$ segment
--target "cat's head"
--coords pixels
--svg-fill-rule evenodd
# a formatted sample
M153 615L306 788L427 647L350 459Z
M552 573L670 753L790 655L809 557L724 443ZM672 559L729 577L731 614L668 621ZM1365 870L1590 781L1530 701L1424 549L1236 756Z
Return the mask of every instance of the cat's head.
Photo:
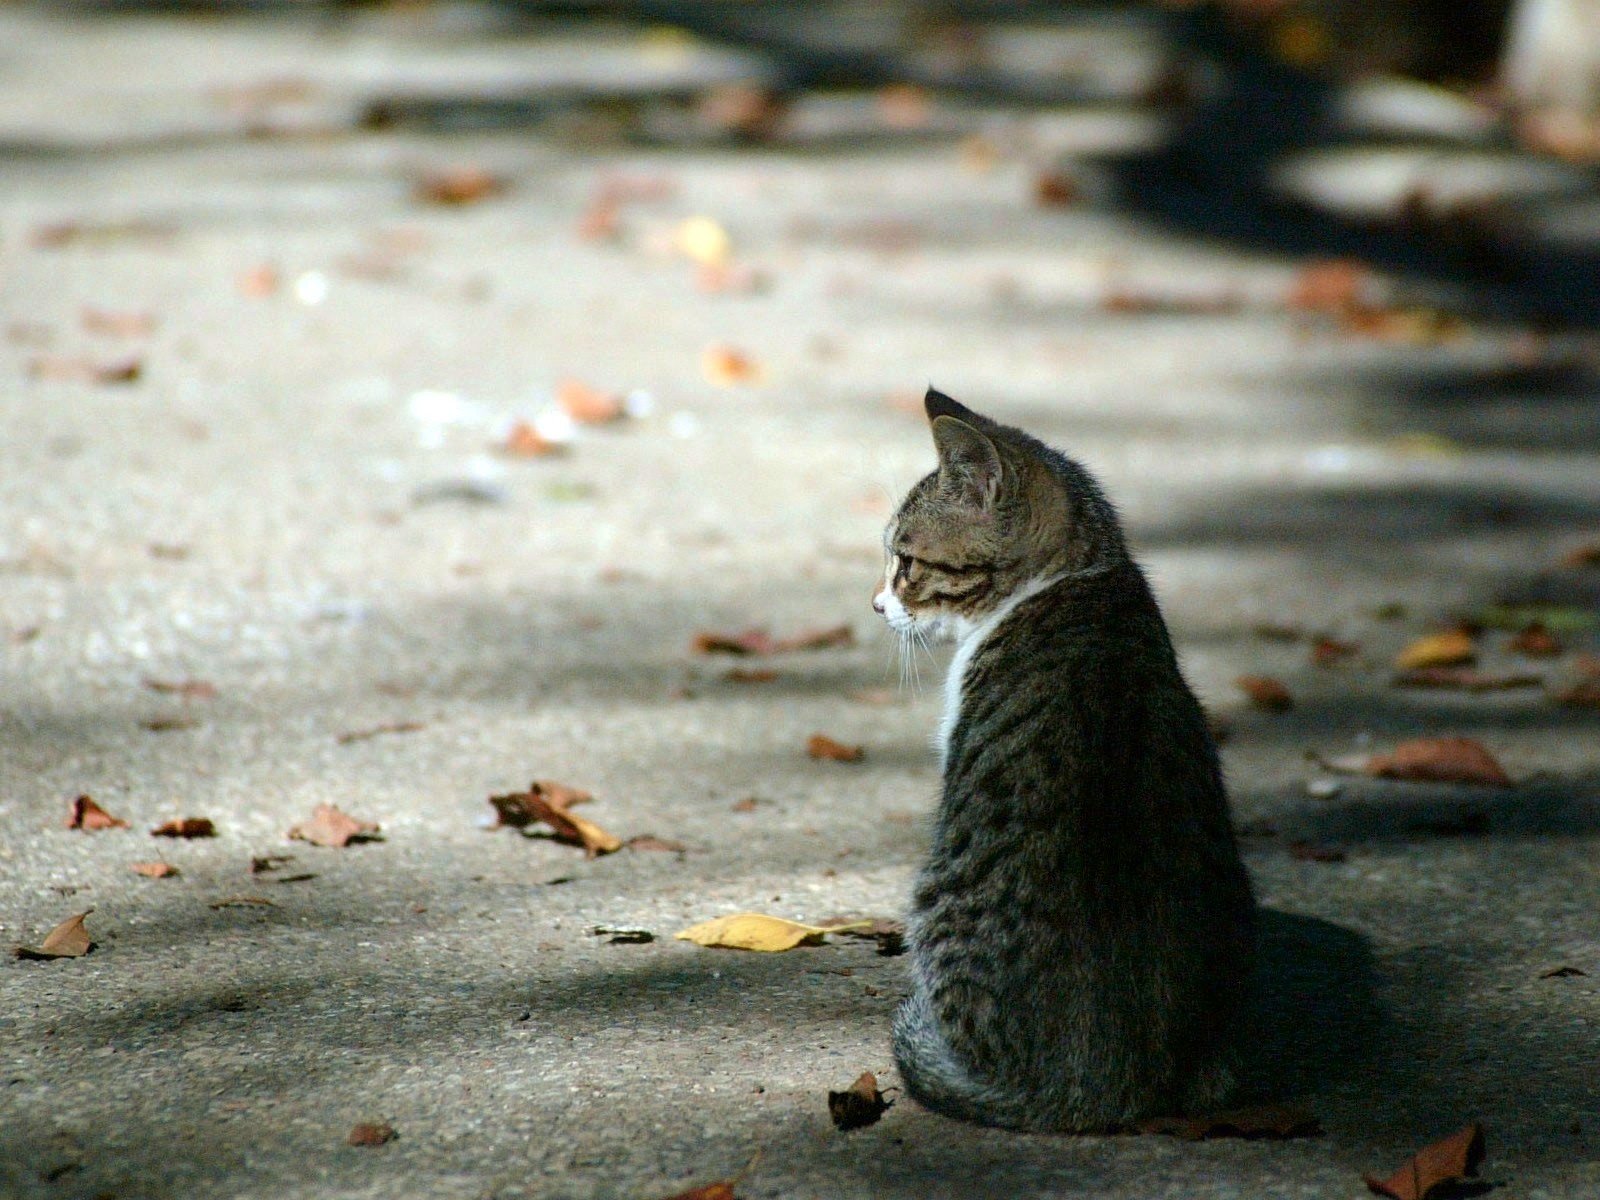
M985 617L1031 581L1064 570L1080 569L1124 552L1115 515L1090 476L1082 468L1023 432L987 419L930 387L924 399L939 466L913 486L885 530L886 567L872 605L899 634L951 638Z

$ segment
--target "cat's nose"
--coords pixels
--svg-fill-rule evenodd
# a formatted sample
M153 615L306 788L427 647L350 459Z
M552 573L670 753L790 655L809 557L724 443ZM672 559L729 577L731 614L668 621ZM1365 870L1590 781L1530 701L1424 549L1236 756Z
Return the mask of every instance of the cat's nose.
M878 594L874 594L872 602L872 606L876 614L883 615L885 611L885 605L881 598Z

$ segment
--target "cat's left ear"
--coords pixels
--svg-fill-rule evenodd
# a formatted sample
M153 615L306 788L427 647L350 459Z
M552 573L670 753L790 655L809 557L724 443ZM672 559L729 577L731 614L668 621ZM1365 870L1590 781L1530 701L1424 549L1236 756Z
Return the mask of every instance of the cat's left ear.
M933 421L931 428L939 459L938 482L940 490L955 496L973 507L987 509L992 507L1000 491L1003 469L998 448L987 436L971 425L953 416L940 416Z

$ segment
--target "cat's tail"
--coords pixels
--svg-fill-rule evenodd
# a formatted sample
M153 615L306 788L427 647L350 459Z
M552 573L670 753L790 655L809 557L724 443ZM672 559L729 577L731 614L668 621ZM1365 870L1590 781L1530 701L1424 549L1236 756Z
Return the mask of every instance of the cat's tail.
M918 991L902 1003L896 1015L892 1036L893 1054L908 1093L921 1104L945 1116L974 1123L1013 1129L1048 1129L1049 1119L1026 1099L1005 1094L991 1086L975 1081L953 1056L937 1024L927 998Z

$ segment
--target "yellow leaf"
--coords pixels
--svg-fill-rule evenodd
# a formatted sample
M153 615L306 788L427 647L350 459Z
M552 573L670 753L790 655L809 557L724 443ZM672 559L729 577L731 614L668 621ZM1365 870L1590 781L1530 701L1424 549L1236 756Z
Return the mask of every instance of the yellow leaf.
M703 946L770 952L786 951L803 944L818 944L831 929L811 926L777 917L755 913L741 913L705 921L679 932L674 937Z
M1408 670L1429 667L1471 664L1477 658L1476 648L1470 635L1459 629L1420 638L1404 649L1396 659L1396 664L1399 668Z

